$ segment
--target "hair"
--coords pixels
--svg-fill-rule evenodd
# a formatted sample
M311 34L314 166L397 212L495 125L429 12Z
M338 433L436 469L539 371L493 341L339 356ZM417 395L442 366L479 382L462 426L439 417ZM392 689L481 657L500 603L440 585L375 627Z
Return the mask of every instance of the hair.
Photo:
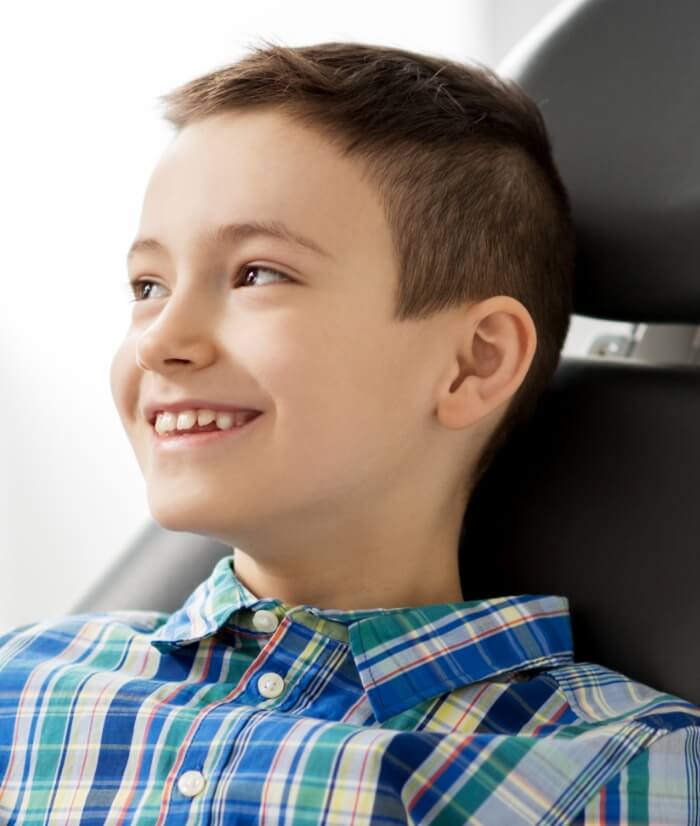
M541 394L557 367L572 313L575 243L569 198L553 161L551 144L539 107L520 87L479 64L470 65L408 50L353 42L329 42L299 47L280 46L264 39L242 59L200 76L157 98L165 105L164 118L178 130L211 114L275 106L302 125L317 130L336 146L342 155L358 160L363 175L377 188L397 255L399 273L394 320L423 319L443 310L505 294L521 302L533 318L538 344L529 369L471 468L465 468L465 498L479 482L512 432L531 419Z

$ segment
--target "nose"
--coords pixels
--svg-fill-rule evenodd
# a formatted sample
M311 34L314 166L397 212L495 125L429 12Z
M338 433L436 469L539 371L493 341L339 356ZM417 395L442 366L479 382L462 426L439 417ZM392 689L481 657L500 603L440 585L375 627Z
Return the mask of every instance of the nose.
M194 299L183 291L177 296L173 293L165 304L155 320L138 337L136 349L136 362L141 369L159 372L170 369L184 363L191 363L201 366L211 362L215 348L212 332L214 328L211 309L207 309L206 301Z

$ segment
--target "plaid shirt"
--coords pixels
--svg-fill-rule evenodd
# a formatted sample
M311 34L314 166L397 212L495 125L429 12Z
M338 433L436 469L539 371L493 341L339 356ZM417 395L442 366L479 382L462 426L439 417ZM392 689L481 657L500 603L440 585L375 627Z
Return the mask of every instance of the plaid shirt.
M528 595L404 608L349 611L289 605L272 598L259 599L237 580L227 555L177 612L115 611L65 616L16 628L0 638L0 824L158 825L242 824L358 826L489 824L700 824L700 708L592 663L574 663L567 599Z

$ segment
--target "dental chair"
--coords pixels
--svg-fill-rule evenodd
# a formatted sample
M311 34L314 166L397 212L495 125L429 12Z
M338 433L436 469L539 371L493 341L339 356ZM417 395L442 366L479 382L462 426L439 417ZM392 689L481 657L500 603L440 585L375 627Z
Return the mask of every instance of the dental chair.
M601 336L586 357L563 357L530 422L514 432L474 492L465 514L460 539L460 576L465 600L529 593L564 595L570 600L575 660L599 663L649 685L700 704L700 353L700 4L695 0L593 0L560 4L517 45L497 71L517 81L539 103L553 140L555 158L571 197L578 238L575 314L634 325L632 337ZM120 559L69 612L127 609L175 610L232 547L197 535L167 531L154 523L146 525Z

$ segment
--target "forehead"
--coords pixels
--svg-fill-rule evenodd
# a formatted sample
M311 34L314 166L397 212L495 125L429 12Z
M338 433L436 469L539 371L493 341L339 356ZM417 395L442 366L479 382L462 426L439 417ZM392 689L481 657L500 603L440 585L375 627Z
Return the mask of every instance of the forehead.
M138 236L177 239L199 233L203 239L211 227L235 221L279 220L301 233L315 239L334 254L343 255L360 238L388 234L379 197L372 185L363 179L356 160L341 157L333 145L319 133L300 125L277 109L219 114L191 124L177 134L157 164L147 185Z

